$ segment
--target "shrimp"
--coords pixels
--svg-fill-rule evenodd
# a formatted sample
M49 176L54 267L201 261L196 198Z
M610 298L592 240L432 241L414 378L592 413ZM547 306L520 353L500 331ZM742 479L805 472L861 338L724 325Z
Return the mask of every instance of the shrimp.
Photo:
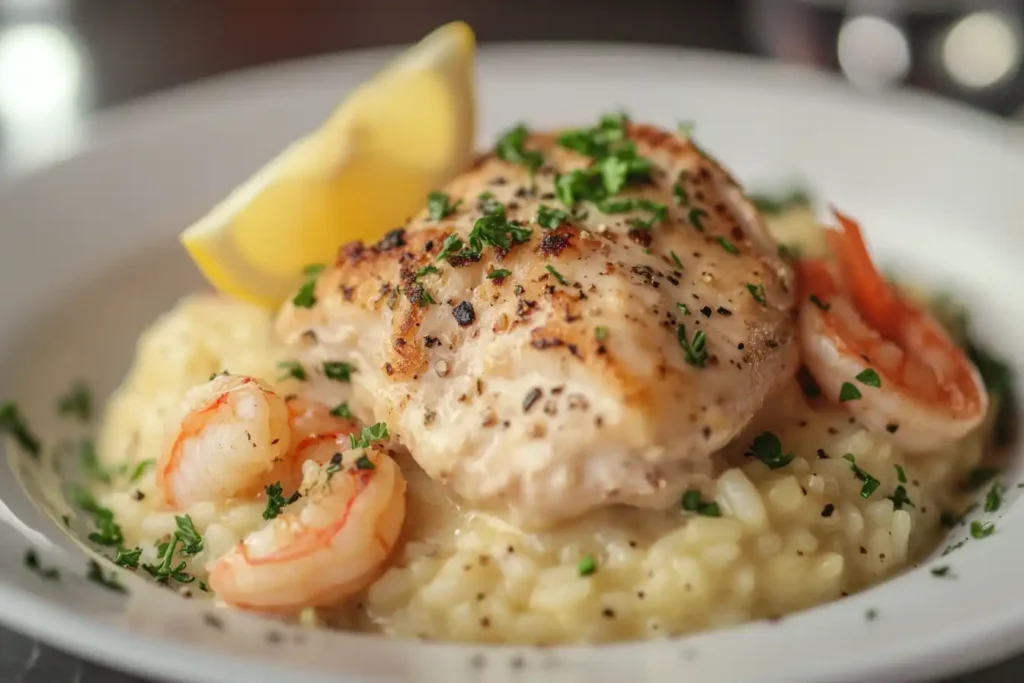
M909 451L927 451L954 443L982 422L988 409L988 395L977 369L930 314L909 301L892 288L875 269L857 223L835 210L840 230L827 230L827 239L836 261L809 258L797 264L803 299L799 315L799 331L804 363L827 397L838 400L869 430L889 433L896 444Z
M167 507L179 509L200 501L222 501L237 497L249 497L258 493L277 463L285 458L290 446L289 412L284 399L255 378L222 374L186 392L182 408L183 417L168 431L167 443L156 467L157 489Z
M298 397L288 397L286 401L291 445L285 458L278 462L268 481L281 483L285 490L297 490L302 478L302 463L310 459L319 464L327 463L336 454L349 448L348 435L359 432L359 425L353 418L336 416L322 403Z
M377 577L397 540L405 517L405 480L397 464L377 447L363 451L346 451L343 467L338 457L326 465L307 462L301 498L267 525L249 535L209 567L209 584L219 598L237 607L266 612L293 612L303 608L334 605L365 588Z

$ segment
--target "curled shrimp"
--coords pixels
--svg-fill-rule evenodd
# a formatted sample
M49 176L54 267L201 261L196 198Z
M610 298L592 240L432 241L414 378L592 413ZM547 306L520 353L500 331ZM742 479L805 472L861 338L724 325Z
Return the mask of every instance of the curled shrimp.
M889 433L897 445L911 452L940 448L958 440L982 422L988 409L988 395L977 369L930 314L899 295L875 269L856 221L836 211L839 229L825 233L836 261L810 259L799 262L799 273L803 299L800 311L799 327L804 363L827 397L838 400L869 430Z
M180 509L198 501L220 501L257 494L277 462L284 459L290 445L289 413L285 401L268 387L255 378L222 374L186 392L179 421L169 430L167 442L156 468L157 489L168 507Z
M209 582L215 593L226 602L242 608L271 612L293 612L302 608L333 605L356 593L371 583L379 573L396 542L405 518L405 480L397 464L380 450L350 451L326 465L307 462L301 498L263 528L252 533L231 550L214 562L210 569Z

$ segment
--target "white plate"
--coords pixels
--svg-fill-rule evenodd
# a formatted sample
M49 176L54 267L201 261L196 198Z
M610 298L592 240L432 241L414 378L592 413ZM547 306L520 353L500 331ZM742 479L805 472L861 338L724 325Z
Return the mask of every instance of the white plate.
M34 504L12 475L22 467L4 462L0 482L0 611L0 621L109 665L172 679L211 682L281 680L424 680L451 683L494 680L610 681L828 681L899 680L961 670L1024 648L1024 592L1019 572L1024 559L1024 515L1012 471L1009 498L992 538L971 542L947 558L956 580L940 580L921 568L854 597L784 619L676 640L595 648L492 648L416 643L291 628L236 613L209 619L210 610L126 575L132 597L125 599L75 577L46 584L22 567L22 552L31 542L43 548L44 561L81 576L86 555L53 521L53 506ZM672 126L680 119L697 121L696 137L749 184L803 176L825 197L863 220L874 247L890 260L968 297L980 325L1004 352L1024 347L1024 305L1019 276L1024 237L1021 228L1024 150L1003 123L920 96L859 96L831 79L762 63L672 50L615 46L522 46L486 48L480 58L481 146L519 118L540 126L592 121L599 112L625 106L637 117ZM374 50L251 72L186 88L102 116L88 149L60 165L0 186L0 395L18 398L51 444L52 401L72 377L84 374L105 394L126 371L137 332L176 298L202 284L174 240L177 233L283 145L320 121L339 97L378 67L389 53ZM40 478L26 474L29 490L38 488Z

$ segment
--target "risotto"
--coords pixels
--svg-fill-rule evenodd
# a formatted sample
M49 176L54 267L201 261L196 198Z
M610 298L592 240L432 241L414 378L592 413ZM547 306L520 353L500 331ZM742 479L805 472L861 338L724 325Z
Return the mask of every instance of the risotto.
M678 506L666 511L607 506L545 531L526 531L492 511L484 512L460 501L422 471L397 443L388 447L407 480L405 527L386 567L371 585L342 607L306 611L301 618L336 627L420 638L534 644L610 641L668 636L781 615L854 593L910 567L934 548L941 533L940 516L963 505L957 483L983 459L993 420L941 452L906 454L885 435L866 430L842 407L826 401L795 379L782 388L720 457L724 467L708 488L687 491ZM166 446L165 423L190 388L223 371L259 377L282 395L309 392L287 351L275 338L270 313L213 295L185 298L141 337L134 367L107 407L98 453L110 471L121 472L111 484L97 483L93 490L99 506L111 510L122 530L124 547L140 549L135 564L159 564L164 545L180 528L182 514L203 540L201 552L180 557L189 583L167 581L196 596L210 596L206 582L208 565L265 523L267 497L223 503L197 502L172 513L160 504L154 465ZM800 236L793 223L808 223L809 216L802 207L779 222L789 239Z

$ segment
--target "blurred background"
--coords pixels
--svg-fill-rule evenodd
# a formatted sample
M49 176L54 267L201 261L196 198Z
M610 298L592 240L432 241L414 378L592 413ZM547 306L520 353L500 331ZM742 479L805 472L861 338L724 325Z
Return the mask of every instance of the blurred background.
M463 19L472 24L482 45L496 41L608 41L674 45L760 56L836 72L860 89L919 88L1024 124L1024 0L633 0L614 2L593 0L97 0L0 0L0 172L24 171L73 152L94 113L147 94L230 71L280 61L362 47L413 42L446 20ZM136 683L142 680L72 658L25 637L0 629L0 681L15 683ZM957 679L966 683L1024 681L1024 658Z
M764 56L836 71L861 88L917 87L1008 117L1024 116L1024 72L1022 68L1024 0L635 0L620 2L573 0L290 0L0 0L0 169L24 169L66 153L81 137L84 119L94 112L155 91L242 68L359 47L412 42L445 21L461 18L473 25L481 42L533 40L620 41L674 45Z

